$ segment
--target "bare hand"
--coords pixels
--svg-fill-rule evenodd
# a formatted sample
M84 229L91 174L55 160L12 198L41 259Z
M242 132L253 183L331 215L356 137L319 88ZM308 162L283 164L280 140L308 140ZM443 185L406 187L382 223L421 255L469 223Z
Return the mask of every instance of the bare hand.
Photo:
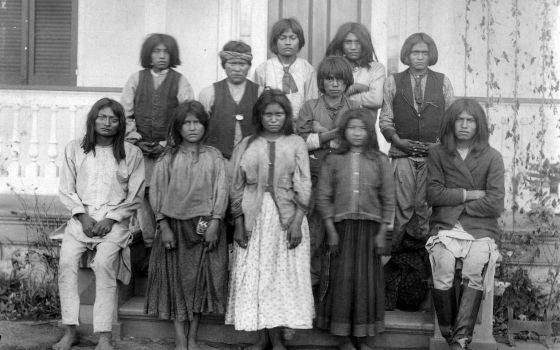
M95 224L92 230L93 234L98 236L103 237L109 233L112 229L113 226L116 221L112 219L106 218L103 219Z
M467 190L466 193L466 201L476 200L484 197L486 193L485 192L484 190Z
M330 229L328 232L327 230L327 242L328 250L331 254L335 256L339 254L339 237L338 233L334 230L332 230L333 232L332 233Z
M383 254L386 248L387 244L386 238L387 226L386 224L381 224L379 228L378 232L375 238L375 242L376 250L379 255Z
M163 146L156 142L140 141L135 144L142 150L145 155L150 157L152 158L156 158L163 152L164 148Z
M287 231L288 247L288 249L293 249L297 247L301 242L302 238L302 232L301 228L302 222L301 220L294 219Z
M248 244L248 238L249 236L244 227L244 221L243 217L238 217L240 218L236 218L235 223L234 234L233 238L234 240L241 248L246 249Z
M425 154L428 150L428 146L424 143L407 139L401 139L397 137L393 137L393 142L397 148L401 149L401 150L410 155Z
M82 228L85 235L90 238L94 236L93 228L98 223L92 217L85 213L81 213L76 215L77 219L79 220L82 225Z
M316 133L328 132L329 130L321 125L318 121L314 121L312 122L313 128L313 132Z
M360 93L369 91L369 86L364 84L358 83L353 83L355 84L351 85L347 91L346 95L349 96Z
M211 221L210 219L208 226L204 235L204 239L209 251L211 251L217 247L218 243L219 236L218 234L219 224L219 220L217 219L212 219Z
M174 232L172 231L167 222L163 222L163 221L164 220L160 221L160 228L162 236L162 244L166 249L170 250L175 249L176 245L176 240Z

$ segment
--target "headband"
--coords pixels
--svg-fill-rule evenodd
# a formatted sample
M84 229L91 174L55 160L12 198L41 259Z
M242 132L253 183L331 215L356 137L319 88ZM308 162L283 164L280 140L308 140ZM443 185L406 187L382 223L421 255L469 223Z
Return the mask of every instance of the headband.
M231 59L242 59L246 61L247 61L250 65L253 58L252 54L250 53L241 53L233 51L220 51L219 54L220 58L225 62L226 62Z

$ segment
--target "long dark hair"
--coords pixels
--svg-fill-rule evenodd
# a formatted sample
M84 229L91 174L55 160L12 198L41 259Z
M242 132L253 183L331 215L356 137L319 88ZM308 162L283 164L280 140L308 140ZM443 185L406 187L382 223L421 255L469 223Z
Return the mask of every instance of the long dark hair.
M264 132L264 127L262 122L263 116L268 105L273 104L278 104L283 109L286 116L286 120L280 132L284 135L289 135L294 133L293 125L292 121L293 117L291 104L286 96L282 91L275 89L265 89L261 95L257 100L253 108L253 123L256 129L256 134L259 135Z
M360 42L362 50L362 54L360 58L356 60L356 64L361 67L368 67L370 62L378 61L372 42L371 36L367 28L363 24L355 22L348 22L341 25L338 29L333 39L329 44L326 51L326 56L333 55L344 56L343 45L346 36L350 33L354 34Z
M478 102L473 99L467 98L460 98L453 102L445 112L440 131L440 141L449 153L454 153L457 148L455 132L455 123L459 115L464 112L470 115L475 119L476 125L476 131L472 141L473 141L471 151L474 152L479 152L489 147L489 131L486 114Z
M181 135L181 130L188 114L195 116L204 127L204 135L199 143L203 143L208 134L209 126L209 116L201 103L194 100L187 100L178 105L173 112L171 121L169 125L168 132L166 151L176 154L183 139Z
M169 53L170 57L169 63L169 67L174 68L181 64L179 52L179 48L175 38L167 34L158 33L154 33L149 35L145 40L142 45L140 56L140 63L143 68L152 68L152 63L151 54L157 45L162 44L166 47Z
M95 124L99 111L106 107L110 108L120 122L117 130L117 134L113 137L112 144L114 157L118 162L126 158L125 148L124 147L126 128L126 122L124 110L120 103L110 98L103 98L94 103L94 104L88 113L86 124L86 133L81 143L81 147L86 154L92 151L95 156L95 148L97 141L97 134L95 130Z
M343 114L339 123L338 136L339 136L340 144L339 148L335 150L335 153L343 154L348 152L351 150L351 146L345 136L346 130L350 121L354 119L357 119L362 121L366 127L368 138L363 152L365 156L371 159L376 159L380 153L375 127L371 111L364 108L358 108L354 109L350 109Z

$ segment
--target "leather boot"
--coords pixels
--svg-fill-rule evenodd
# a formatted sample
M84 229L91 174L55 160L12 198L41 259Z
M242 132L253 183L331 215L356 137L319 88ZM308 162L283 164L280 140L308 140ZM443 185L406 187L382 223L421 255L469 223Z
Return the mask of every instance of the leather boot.
M482 299L483 291L471 288L466 285L463 286L461 299L459 305L459 309L456 318L455 324L453 328L453 334L451 342L452 345L460 344L459 340L464 339L467 341L463 343L467 346L471 342L475 324Z
M441 333L444 338L449 342L451 335L451 329L455 322L457 310L457 303L455 289L456 288L452 287L447 290L432 289L432 297Z

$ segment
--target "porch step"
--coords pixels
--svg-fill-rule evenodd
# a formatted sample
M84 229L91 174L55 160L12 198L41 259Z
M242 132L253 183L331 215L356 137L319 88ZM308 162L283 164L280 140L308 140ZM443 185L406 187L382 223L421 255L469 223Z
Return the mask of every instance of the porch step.
M433 314L426 312L387 311L385 315L385 332L376 337L375 349L416 348L428 348L430 339L434 331ZM145 296L135 296L119 307L119 314L122 336L131 337L138 337L158 339L174 337L174 331L172 322L155 318L144 314ZM203 315L199 328L198 337L201 341L211 343L238 344L249 344L257 341L257 332L238 332L230 325L225 325L223 316L209 315ZM298 330L293 339L287 342L287 346L305 346L334 347L338 344L333 336L324 331L315 329L309 330Z

